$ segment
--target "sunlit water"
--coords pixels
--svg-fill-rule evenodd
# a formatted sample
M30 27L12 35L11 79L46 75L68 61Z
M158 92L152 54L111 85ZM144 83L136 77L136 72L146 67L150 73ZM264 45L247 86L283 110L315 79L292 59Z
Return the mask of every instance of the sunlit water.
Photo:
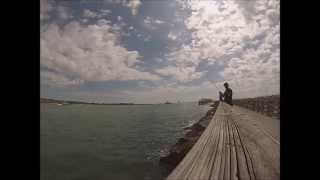
M53 104L41 104L41 180L152 180L163 179L168 174L163 167L159 166L159 159L162 152L176 142L178 138L182 136L182 128L198 120L203 116L209 108L208 106L199 106L195 103L183 103L181 104L154 105L113 106L101 105L72 105L60 106Z

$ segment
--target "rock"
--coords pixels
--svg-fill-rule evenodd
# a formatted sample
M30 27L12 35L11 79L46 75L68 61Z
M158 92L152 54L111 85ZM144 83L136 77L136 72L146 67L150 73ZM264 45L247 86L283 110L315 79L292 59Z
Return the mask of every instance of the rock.
M185 156L197 141L198 137L196 138L180 138L170 151L170 153L166 156L160 158L160 163L164 165L168 168L167 169L171 170L178 165L178 164Z
M184 136L184 137L178 139L177 143L172 147L168 154L160 158L160 164L161 164L166 167L169 171L173 170L180 162L190 150L197 141L209 123L213 116L216 110L217 106L219 102L214 102L215 106L208 111L204 117L203 117L196 123L191 126L182 129L187 130L187 131Z

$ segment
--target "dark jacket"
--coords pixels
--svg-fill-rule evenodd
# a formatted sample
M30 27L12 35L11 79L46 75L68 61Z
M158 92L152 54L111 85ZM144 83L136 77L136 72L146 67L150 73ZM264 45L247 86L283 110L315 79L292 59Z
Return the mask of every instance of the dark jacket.
M232 89L228 88L227 88L224 93L223 95L224 97L224 102L225 102L230 105L233 105L232 100Z

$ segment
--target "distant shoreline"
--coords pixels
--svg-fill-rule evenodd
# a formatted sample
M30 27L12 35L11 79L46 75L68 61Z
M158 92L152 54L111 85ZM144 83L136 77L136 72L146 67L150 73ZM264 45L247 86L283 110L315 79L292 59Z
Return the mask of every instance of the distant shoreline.
M97 105L161 105L159 104L171 105L185 103L190 103L188 102L179 102L175 103L166 101L167 102L161 103L129 103L131 102L125 103L94 103L79 101L60 100L54 99L44 98L40 98L40 103L51 104L63 105L80 104Z
M49 104L64 105L71 105L76 104L91 105L158 105L156 104L142 104L126 103L107 103L109 104L105 103L65 103L49 102L40 102L40 104Z
M96 105L154 105L152 104L143 104L127 103L94 103L79 101L60 100L54 99L44 98L40 98L40 103L51 104L64 105L79 104Z

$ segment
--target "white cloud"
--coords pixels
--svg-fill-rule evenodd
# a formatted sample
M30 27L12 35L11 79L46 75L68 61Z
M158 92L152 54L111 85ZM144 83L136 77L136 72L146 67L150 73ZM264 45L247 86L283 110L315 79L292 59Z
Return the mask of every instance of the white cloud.
M168 34L168 38L172 40L176 40L177 38L177 36L171 32Z
M274 74L279 72L279 26L279 1L271 0L262 0L255 3L251 2L240 2L243 3L252 3L254 11L250 11L239 6L238 1L182 1L182 8L191 10L193 12L183 21L191 34L191 39L190 43L184 43L177 49L173 50L167 54L167 59L172 63L162 74L170 75L178 80L188 81L186 76L180 75L186 69L191 67L195 69L199 66L200 62L207 62L210 66L216 63L228 66L219 73L223 79L234 83L238 82L242 95L255 94L259 94L264 87L263 94L266 88L269 92L278 92L278 87L274 81ZM205 72L201 75L190 79L200 78L204 76ZM180 69L175 73L171 72L177 67ZM249 20L245 14L252 17ZM248 49L248 45L254 46Z
M145 87L144 90L134 91L127 90L121 91L122 97L126 97L130 101L145 103L162 103L166 101L176 102L179 101L197 101L201 98L212 98L218 100L218 91L224 91L223 85L224 81L215 82L205 81L201 83L196 85L183 85L176 83L170 83L162 84L156 87L152 87L142 84L143 87ZM248 79L248 83L240 87L244 88L239 91L240 82L234 80L232 81L228 81L233 91L234 98L251 97L262 95L261 90L266 90L270 84L264 84L257 87L257 81L254 79ZM278 82L278 79L273 79L274 84L277 86ZM268 93L276 93L275 91L271 91Z
M272 94L279 93L279 83L278 81L280 69L279 62L279 49L275 51L269 51L266 45L262 44L256 49L248 49L244 52L240 58L232 58L228 63L227 67L221 73L225 80L238 83L238 87L235 87L242 93L248 97L251 95L255 95Z
M175 78L177 80L181 82L186 82L191 81L195 79L199 79L203 74L203 72L196 72L196 71L195 67L185 67L181 68L172 66L170 66L163 68L155 71L161 75L166 76L171 76Z
M83 17L90 18L94 18L98 16L97 13L92 11L88 9L85 9L83 12Z
M60 77L55 79L67 82L67 79L72 79L77 82L94 81L123 80L158 80L159 76L146 72L142 72L136 69L138 61L140 62L141 55L136 51L130 51L121 45L119 38L120 38L120 33L118 27L112 25L109 21L103 20L99 20L97 24L84 26L74 21L69 23L62 27L55 24L49 25L47 29L41 33L41 65L57 73ZM50 77L55 75L50 74ZM65 79L61 78L62 75Z
M195 69L201 61L206 61L210 64L214 64L214 62L219 60L223 56L227 54L233 54L242 50L242 41L244 37L250 37L252 32L247 27L245 18L235 3L227 1L221 4L215 1L188 1L189 5L187 6L192 12L190 16L186 18L184 22L191 35L192 40L190 44L183 44L179 49L171 51L167 56L169 60L173 62L173 65L178 67L181 69L186 69L192 67ZM173 34L169 33L167 38L173 39L177 39ZM196 76L193 78L199 78L202 76Z
M137 15L139 10L140 5L141 7L142 2L139 0L106 0L106 2L118 4L122 4L123 6L127 7L132 11L130 12L134 15Z
M216 99L218 98L218 91L216 86L222 87L223 82L214 83L207 81L205 81L200 84L196 85L180 85L176 83L167 83L157 87L149 88L144 89L146 90L134 91L123 91L125 97L139 102L143 101L145 103L156 103L154 102L162 103L168 100L173 102L182 101L198 101L200 98L205 97Z
M142 4L140 0L129 0L125 2L125 6L126 6L131 9L131 11L133 15L137 15L138 13L139 8L141 4Z
M152 24L151 17L147 16L143 21L145 26L151 29L155 29L154 25L153 27Z
M106 16L112 13L112 11L108 9L102 9L104 10L100 10L100 14L101 18L102 16Z
M238 47L242 42L243 38L247 37L251 38L254 33L253 29L246 25L246 20L240 9L238 7L233 1L227 1L222 4L218 2L214 1L204 1L196 2L192 1L190 5L191 5L191 9L194 13L185 21L187 28L193 31L192 33L192 37L195 41L193 48L198 48L201 52L201 59L213 58L217 59L226 54L230 52L234 47Z
M154 22L154 23L159 24L164 24L166 22L156 19Z
M120 21L123 19L121 16L117 16L117 20Z
M157 81L153 87L148 87L148 83L138 83L145 89L138 92L130 91L121 91L121 96L131 99L145 100L150 102L172 100L179 98L183 100L197 100L201 97L216 97L217 93L216 85L223 90L223 82L228 81L234 90L235 98L270 94L279 92L280 53L279 48L280 40L279 1L273 0L245 1L230 0L226 1L183 1L183 9L189 9L190 15L177 8L177 17L174 21L177 29L171 29L167 35L170 48L170 52L155 60L157 64L167 66L159 69L154 69L154 73L142 71L141 54L137 51L127 50L119 39L126 35L122 29L127 28L135 33L142 40L149 41L150 37L137 32L135 28L120 21L112 25L110 21L100 20L97 24L83 25L77 22L70 22L63 26L59 26L55 24L47 25L41 29L41 66L44 67L41 73L41 83L62 87L80 85L85 82L92 81L127 80L157 80L161 79L164 81ZM121 0L108 0L128 8L136 16L141 5L141 1ZM154 30L170 23L147 16L142 22L147 29ZM49 19L49 15L52 10L52 6L49 2L47 7L41 6L41 19ZM100 10L88 16L100 18L111 13L111 10ZM207 81L213 79L220 82L214 83ZM200 82L204 82L199 85L189 85ZM217 73L217 77L208 77ZM61 9L62 16L65 9Z
M148 42L150 41L152 37L150 35L145 37L144 36L143 41Z
M45 72L41 72L41 84L51 86L58 87L62 87L78 85L83 83L83 80L79 79L75 79L73 80L66 77L60 74L55 73L47 71L43 71Z
M145 27L150 30L154 30L156 29L161 25L167 23L158 19L155 19L149 16L147 16L143 21Z

